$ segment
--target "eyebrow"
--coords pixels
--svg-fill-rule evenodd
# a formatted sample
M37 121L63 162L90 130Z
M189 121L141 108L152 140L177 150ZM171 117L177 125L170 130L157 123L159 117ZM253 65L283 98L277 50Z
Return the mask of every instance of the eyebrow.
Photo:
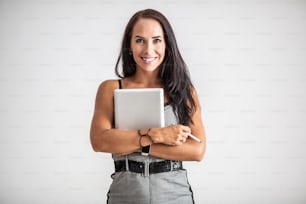
M163 37L161 36L153 36L152 38L154 39L161 38ZM140 38L144 39L144 37L136 35L135 38Z

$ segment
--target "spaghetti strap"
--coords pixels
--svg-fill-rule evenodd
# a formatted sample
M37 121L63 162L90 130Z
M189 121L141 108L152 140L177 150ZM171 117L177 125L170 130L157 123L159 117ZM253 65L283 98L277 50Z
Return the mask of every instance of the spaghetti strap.
M119 89L122 89L122 83L120 78L118 81L119 85Z

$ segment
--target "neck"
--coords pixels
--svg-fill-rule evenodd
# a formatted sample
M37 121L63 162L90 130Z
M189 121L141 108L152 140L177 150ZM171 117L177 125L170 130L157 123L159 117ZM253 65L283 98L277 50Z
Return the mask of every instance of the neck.
M151 87L160 86L161 84L161 82L159 78L158 77L158 70L156 70L152 72L148 72L138 71L138 69L133 77L133 81L136 83L141 84L147 87Z

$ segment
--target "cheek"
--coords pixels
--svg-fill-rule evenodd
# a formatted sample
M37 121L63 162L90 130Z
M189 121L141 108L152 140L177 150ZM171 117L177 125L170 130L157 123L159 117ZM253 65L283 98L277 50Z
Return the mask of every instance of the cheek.
M137 52L138 48L139 47L134 44L130 44L132 45L130 46L132 51L135 52Z
M136 54L133 54L133 58L135 63L137 63L139 59L136 57Z
M158 50L158 51L161 55L165 55L165 52L166 50L164 45L160 45L162 46L159 46L157 50Z
M142 50L138 47L140 46L133 46L135 47L131 47L132 51L132 54L135 61L136 61L138 55L139 56L142 52Z
M162 49L160 53L160 54L164 60L165 54L165 49Z

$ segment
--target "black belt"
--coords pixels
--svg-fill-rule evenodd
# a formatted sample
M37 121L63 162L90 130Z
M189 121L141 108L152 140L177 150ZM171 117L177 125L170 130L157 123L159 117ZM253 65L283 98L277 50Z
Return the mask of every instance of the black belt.
M128 160L128 170L132 172L139 173L141 173L148 177L149 174L153 174L165 172L174 171L178 170L183 169L183 166L181 161L176 161L166 160L158 162L139 162L131 160ZM126 164L126 160L119 160L114 162L115 164L115 171L118 172L123 171L127 171Z

